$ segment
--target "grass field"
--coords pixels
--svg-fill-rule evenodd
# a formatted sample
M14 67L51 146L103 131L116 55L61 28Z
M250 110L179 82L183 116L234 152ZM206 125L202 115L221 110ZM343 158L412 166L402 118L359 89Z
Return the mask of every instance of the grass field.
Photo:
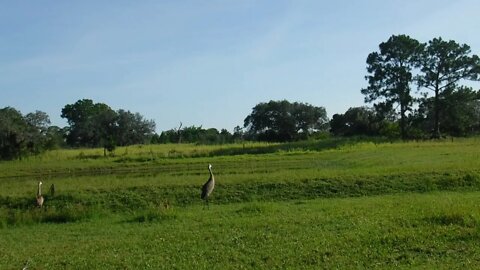
M19 269L26 265L31 269L240 269L302 268L313 269L392 268L475 269L480 267L480 209L480 138L447 141L398 143L333 139L285 144L242 144L215 146L175 145L132 146L117 149L114 156L104 157L101 149L64 150L52 151L38 157L0 163L0 269ZM208 209L199 198L201 185L208 179L208 163L213 165L217 184ZM45 209L34 208L36 188L38 180L44 181ZM55 196L48 195L48 188L54 182L56 189Z

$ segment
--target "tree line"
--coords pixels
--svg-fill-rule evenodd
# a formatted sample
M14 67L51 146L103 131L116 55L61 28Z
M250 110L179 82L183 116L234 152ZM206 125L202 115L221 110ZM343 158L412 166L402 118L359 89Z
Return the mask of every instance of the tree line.
M360 90L365 97L365 103L374 105L349 108L344 114L334 114L330 120L324 107L298 102L290 102L285 100L262 102L253 107L251 112L245 119L242 127L236 126L231 134L227 129L206 128L201 126L179 127L164 131L159 134L155 133L155 122L144 118L141 114L122 109L114 110L105 103L95 103L89 99L82 99L73 104L66 104L61 111L61 117L67 120L68 126L62 128L50 125L50 119L46 113L39 111L23 115L13 107L0 108L0 159L17 159L25 156L38 154L49 149L69 147L103 147L105 155L109 152L113 152L117 146L151 143L191 143L214 144L231 143L244 140L255 141L271 141L280 142L302 140L326 134L334 136L382 136L391 138L414 139L439 138L444 135L455 136L468 136L480 133L480 92L461 84L469 80L478 82L480 74L480 61L477 55L472 54L469 45L435 38L424 44L406 35L394 35L379 45L379 50L369 54L366 61L367 67L367 87Z
M478 81L480 73L480 60L478 56L471 53L470 46L458 43L452 40L446 41L441 38L434 38L426 43L422 43L406 35L393 35L386 42L382 42L379 46L379 51L370 53L367 58L367 76L368 86L360 91L365 95L365 102L374 104L375 113L379 118L390 120L398 124L401 138L405 139L424 136L428 134L431 138L440 138L443 133L456 136L464 136L478 131L479 125L479 92L462 84L466 81Z
M233 143L242 139L243 137L242 129L238 126L234 128L233 134L226 129L222 129L219 131L215 128L211 128L205 129L201 126L194 126L186 127L182 128L181 122L179 126L180 127L161 132L161 135L155 134L152 138L151 143L157 144L174 143L188 143L211 144L218 144Z
M227 129L206 128L200 126L180 127L164 131L159 134L155 133L155 122L144 118L141 114L120 109L116 111L106 104L102 103L96 103L89 99L83 99L71 104L65 105L61 111L61 117L67 120L68 125L62 128L55 126L51 126L49 116L44 112L38 111L24 115L17 110L11 107L0 109L0 159L17 159L25 156L38 154L46 150L62 148L102 147L105 155L114 151L117 146L124 146L136 144L183 143L218 144L230 143L247 140L254 141L288 141L305 139L314 133L328 128L328 120L325 108L297 102L291 103L285 100L257 104L250 115L244 120L244 127L236 126L231 134Z
M95 103L89 99L82 99L73 104L66 105L61 112L61 117L67 120L68 126L61 128L57 126L51 126L49 116L44 112L38 111L24 115L19 111L11 107L0 108L0 159L18 159L25 156L38 154L46 150L69 147L103 147L105 155L114 150L116 146L148 143L155 132L155 122L151 120L146 120L142 115L121 109L116 111L103 103Z

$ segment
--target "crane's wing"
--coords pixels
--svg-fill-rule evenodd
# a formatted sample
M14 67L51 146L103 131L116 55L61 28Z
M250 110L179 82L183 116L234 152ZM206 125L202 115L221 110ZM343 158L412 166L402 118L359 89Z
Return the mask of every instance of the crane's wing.
M204 199L209 196L210 193L212 192L214 183L212 179L210 178L202 187L202 191L201 198Z
M202 187L201 199L205 199L208 193L208 180Z

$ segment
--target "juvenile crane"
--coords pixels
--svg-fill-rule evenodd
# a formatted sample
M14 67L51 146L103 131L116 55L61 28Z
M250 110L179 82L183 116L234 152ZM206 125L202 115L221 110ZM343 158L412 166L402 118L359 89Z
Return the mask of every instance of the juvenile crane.
M36 199L37 205L38 207L42 207L44 202L44 198L41 193L41 188L42 182L40 181L39 180L37 194Z
M210 176L207 182L203 185L202 190L201 198L205 200L207 207L208 205L208 198L209 196L212 192L214 188L215 184L214 176L213 175L212 170L212 166L210 163L208 166L208 171L209 169Z
M50 196L52 196L52 198L55 194L55 185L52 183L50 187Z

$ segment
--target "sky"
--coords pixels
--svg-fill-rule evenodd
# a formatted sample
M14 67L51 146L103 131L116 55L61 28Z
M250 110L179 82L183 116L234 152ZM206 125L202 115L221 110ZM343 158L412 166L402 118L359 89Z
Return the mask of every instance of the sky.
M184 1L180 0L104 1L0 0L0 108L10 106L25 114L38 110L48 113L53 125L66 126L66 120L60 117L62 108L81 99L91 99L96 103L105 103L115 110L122 109L140 113L147 119L155 120L157 132L177 128L182 121L184 127L193 125L232 131L235 126L241 126L256 104L273 100L297 101L325 108L329 117L336 113L344 113L348 108L366 105L360 90L366 86L366 57L392 35L405 34L424 43L436 37L468 44L474 54L480 54L480 1L476 0L396 0L332 1L238 0Z

